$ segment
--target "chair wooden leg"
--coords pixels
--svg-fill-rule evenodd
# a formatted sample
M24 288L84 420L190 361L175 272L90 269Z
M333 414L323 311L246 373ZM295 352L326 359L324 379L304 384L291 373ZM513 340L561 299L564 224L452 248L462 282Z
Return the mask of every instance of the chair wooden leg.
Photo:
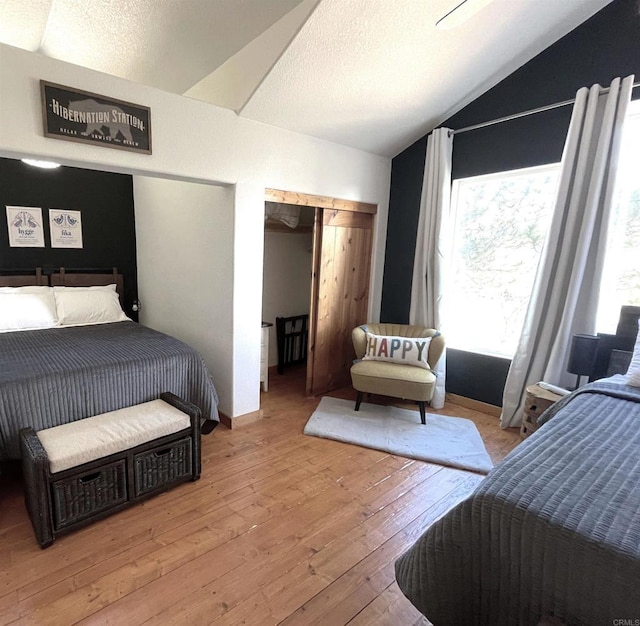
M363 392L358 391L357 394L356 402L355 407L355 411L359 411L361 402L363 397Z
M419 407L421 419L422 424L425 425L426 423L425 402L423 401L419 401L417 402Z

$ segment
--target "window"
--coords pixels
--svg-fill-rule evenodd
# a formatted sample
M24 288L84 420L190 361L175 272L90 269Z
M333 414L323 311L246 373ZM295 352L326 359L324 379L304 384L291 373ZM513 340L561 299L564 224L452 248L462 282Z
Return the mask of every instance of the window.
M452 211L454 226L450 273L447 294L446 328L447 342L450 347L476 352L512 358L517 348L539 261L552 213L560 165L543 166L455 180L452 191Z
M446 305L447 343L451 348L512 358L517 348L539 261L554 205L560 164L549 165L457 180L453 182L452 195L453 239ZM615 333L622 304L640 306L640 177L637 172L640 161L640 100L631 103L624 131L607 243L596 326L598 332Z
M631 103L628 117L626 121L620 155L612 213L610 222L596 328L598 332L615 333L621 306L626 305L640 306L640 176L638 176L638 165L640 161L640 100Z

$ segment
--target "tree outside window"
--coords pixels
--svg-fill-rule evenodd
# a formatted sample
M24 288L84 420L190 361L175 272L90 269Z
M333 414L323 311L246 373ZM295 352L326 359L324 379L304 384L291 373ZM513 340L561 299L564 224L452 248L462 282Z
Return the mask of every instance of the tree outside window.
M452 263L447 299L447 342L451 347L512 358L519 340L536 272L550 221L558 179L559 165L545 166L464 179L454 181L452 203L455 224L451 257Z

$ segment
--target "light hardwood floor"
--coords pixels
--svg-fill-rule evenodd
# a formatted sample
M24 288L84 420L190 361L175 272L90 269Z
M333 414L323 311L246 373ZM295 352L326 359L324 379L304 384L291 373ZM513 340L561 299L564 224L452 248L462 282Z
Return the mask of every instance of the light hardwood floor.
M319 400L305 397L303 370L281 377L271 372L270 391L262 396L264 420L231 431L221 426L203 440L203 477L60 539L44 551L37 546L22 500L20 480L3 478L0 511L0 624L225 624L409 625L426 623L395 585L393 563L430 524L467 495L483 480L480 475L407 459L372 450L302 435L302 429ZM500 459L520 441L517 431L501 431L495 418L450 403L440 413L470 418L477 424L494 462ZM330 395L353 399L353 390L345 389Z

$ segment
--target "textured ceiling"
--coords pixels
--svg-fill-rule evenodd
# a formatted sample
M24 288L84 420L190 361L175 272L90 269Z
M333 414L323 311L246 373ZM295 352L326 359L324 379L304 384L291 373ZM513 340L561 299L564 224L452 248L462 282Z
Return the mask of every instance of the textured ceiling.
M0 0L0 23L11 22L11 31L33 31L27 45L2 39L6 43L38 51L55 58L181 94L221 65L298 4L301 0L48 0ZM32 14L39 18L32 24ZM36 34L36 22L41 32Z
M607 4L608 0L495 0L464 24L453 30L434 29L434 23L460 0L348 0L322 0L299 34L242 111L247 117L370 151L394 155L472 99L492 86Z
M217 69L187 91L185 95L238 111L242 108L286 49L317 4L319 0L302 0L299 5L247 45Z
M494 0L461 26L450 30L435 29L436 21L458 4L460 0L0 0L0 41L69 62L230 108L245 117L391 157L605 6L610 0Z

